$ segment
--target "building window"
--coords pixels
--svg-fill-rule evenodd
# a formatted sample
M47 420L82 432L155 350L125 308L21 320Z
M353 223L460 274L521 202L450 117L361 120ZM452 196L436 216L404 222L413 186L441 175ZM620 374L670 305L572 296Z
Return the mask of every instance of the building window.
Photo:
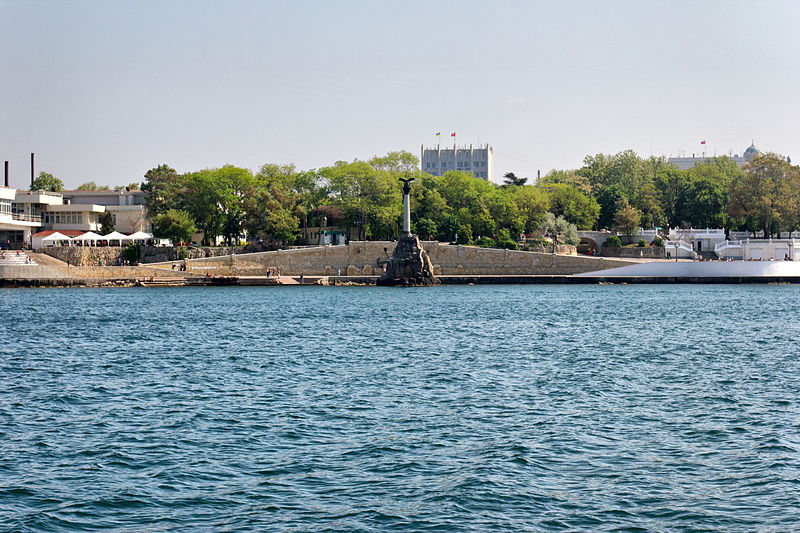
M11 214L12 210L12 203L10 199L0 199L0 214Z

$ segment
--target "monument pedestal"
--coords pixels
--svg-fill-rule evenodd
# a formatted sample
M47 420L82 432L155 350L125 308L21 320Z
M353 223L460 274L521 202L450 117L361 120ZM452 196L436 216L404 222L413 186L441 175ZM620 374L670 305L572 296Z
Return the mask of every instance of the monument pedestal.
M431 260L420 244L419 238L409 232L404 232L399 238L391 258L387 261L385 271L377 282L378 285L387 286L422 286L439 285L439 280L434 276Z

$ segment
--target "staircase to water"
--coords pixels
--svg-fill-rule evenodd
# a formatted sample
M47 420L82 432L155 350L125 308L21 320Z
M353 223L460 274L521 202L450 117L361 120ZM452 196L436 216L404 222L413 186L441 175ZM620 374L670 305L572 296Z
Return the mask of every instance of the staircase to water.
M25 266L36 265L37 263L30 258L26 253L19 251L4 251L0 253L0 266Z

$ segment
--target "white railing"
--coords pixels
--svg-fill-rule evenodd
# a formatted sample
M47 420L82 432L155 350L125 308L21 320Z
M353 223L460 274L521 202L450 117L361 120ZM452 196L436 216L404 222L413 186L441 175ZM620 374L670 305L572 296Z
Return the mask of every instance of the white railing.
M729 231L729 238L733 240L741 240L751 238L751 237L755 238L764 238L764 232L762 231L756 232L754 237L753 236L752 232L744 231Z
M691 244L687 243L684 241L679 240L677 241L666 241L664 244L665 251L669 252L681 250L687 253L690 257L694 257L694 251Z
M725 232L724 228L689 228L685 229L673 228L669 232L670 238L677 240L683 237L689 237L693 239L725 239Z
M719 253L729 249L737 249L741 250L743 241L739 240L734 240L730 241L723 241L716 244L714 249L715 253L719 254Z
M752 245L760 248L766 245L786 245L791 249L795 249L800 250L800 239L790 238L792 239L753 239L748 238L744 239L725 241L716 244L714 251L719 254L728 250L735 250L744 251L748 246Z
M35 215L20 213L14 213L12 217L15 220L35 222L41 222L41 215Z
M29 191L21 191L17 190L17 195L38 195L51 196L57 198L63 198L63 194L58 192L41 190Z

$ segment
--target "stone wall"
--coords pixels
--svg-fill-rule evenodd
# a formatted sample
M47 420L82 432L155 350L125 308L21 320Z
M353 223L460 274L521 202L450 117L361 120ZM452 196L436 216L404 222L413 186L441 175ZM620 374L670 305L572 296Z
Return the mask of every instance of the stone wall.
M35 280L48 279L72 279L87 278L110 279L129 279L155 277L186 277L187 273L183 272L156 268L145 266L118 267L114 266L56 266L27 265L23 266L0 266L0 279L31 279Z
M285 275L377 275L383 270L383 263L392 253L395 243L386 241L353 241L347 245L315 247L190 260L187 261L187 270L195 275L208 273L212 275L251 275L264 276L267 269L273 269L277 273ZM591 257L554 255L549 253L544 253L448 245L433 241L426 241L421 244L431 258L436 274L490 275L525 274L563 275L628 265L628 261ZM170 269L171 263L158 264L159 268Z
M601 255L605 257L634 258L665 258L665 251L664 247L657 247L653 246L641 247L636 247L631 247L609 248L605 247L601 248Z
M577 256L577 246L575 245L560 244L556 246L556 254L561 255L566 255ZM544 253L553 253L552 245L525 245L525 251Z
M101 259L103 265L117 265L123 256L124 247L88 247L75 246L71 247L50 247L37 250L37 252L46 254L76 266L99 266ZM141 246L142 256L139 263L147 264L179 260L179 255L191 259L221 256L244 253L249 249L245 247L186 247L182 248Z

